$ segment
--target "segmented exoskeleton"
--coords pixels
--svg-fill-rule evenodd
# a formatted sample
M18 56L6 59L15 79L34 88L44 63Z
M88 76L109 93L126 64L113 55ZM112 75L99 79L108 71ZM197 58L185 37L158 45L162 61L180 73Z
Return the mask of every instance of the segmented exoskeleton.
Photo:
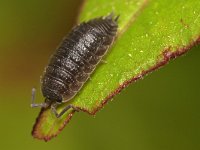
M59 117L65 113L69 108L73 108L76 110L78 109L72 105L68 105L67 107L63 109L61 113L57 114L56 107L60 104L66 102L72 99L82 87L103 57L115 38L118 26L117 21L119 16L113 18L113 13L105 17L101 17L93 19L87 22L84 22L74 27L68 35L64 39L59 46L56 51L51 58L49 63L45 70L45 71L41 80L42 85L41 88L43 95L45 98L45 102L40 104L34 104L33 100L31 107L38 107L38 106L46 108L46 107L51 106L53 112L55 113L56 117ZM34 90L33 93L34 96Z

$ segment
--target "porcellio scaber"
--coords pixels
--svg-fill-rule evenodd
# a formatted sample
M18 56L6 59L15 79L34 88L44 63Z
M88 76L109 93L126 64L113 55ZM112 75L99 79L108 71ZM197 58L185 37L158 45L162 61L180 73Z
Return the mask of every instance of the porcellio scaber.
M32 102L31 107L39 107L46 108L51 106L52 111L58 118L64 114L70 107L78 111L77 108L70 104L63 109L59 114L56 109L58 105L67 102L73 98L81 88L95 69L97 65L101 60L106 53L108 49L111 45L116 35L118 26L117 21L120 16L114 17L113 12L111 14L105 17L101 17L90 20L88 22L84 22L74 27L71 31L63 40L59 46L56 51L51 57L48 65L45 69L43 76L41 79L41 87L42 93L45 98L45 102L40 104L35 104L34 101L35 93L35 89L32 90Z

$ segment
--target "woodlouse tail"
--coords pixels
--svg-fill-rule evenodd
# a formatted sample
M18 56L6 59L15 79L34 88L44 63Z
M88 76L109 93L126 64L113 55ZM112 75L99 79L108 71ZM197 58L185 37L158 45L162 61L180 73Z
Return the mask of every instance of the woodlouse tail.
M113 20L114 15L115 16L114 12L112 12L105 18L108 19ZM115 22L117 22L120 16L121 15L117 15L114 19Z
M116 22L117 22L120 16L121 15L117 15L114 20Z

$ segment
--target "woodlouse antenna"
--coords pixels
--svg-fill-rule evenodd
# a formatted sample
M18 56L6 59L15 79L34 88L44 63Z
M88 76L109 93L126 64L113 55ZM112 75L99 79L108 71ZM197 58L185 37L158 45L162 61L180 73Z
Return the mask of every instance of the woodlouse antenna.
M35 99L36 89L34 88L32 88L31 97L31 102L33 103Z
M50 105L48 103L44 102L45 103L35 104L35 100L36 90L35 88L32 88L31 101L31 105L32 109L34 107L39 107L46 108Z

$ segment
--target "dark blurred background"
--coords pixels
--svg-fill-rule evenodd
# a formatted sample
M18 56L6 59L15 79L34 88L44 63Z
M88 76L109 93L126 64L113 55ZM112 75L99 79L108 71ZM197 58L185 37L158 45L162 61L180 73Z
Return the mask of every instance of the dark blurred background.
M44 68L47 63L50 56L63 37L69 30L75 22L78 13L82 2L81 0L77 1L68 0L52 1L42 0L44 1L27 1L23 0L17 1L4 0L0 2L0 120L0 143L1 149L8 149L51 150L60 149L85 150L96 149L96 150L107 149L167 150L195 150L200 149L200 85L200 71L199 67L200 47L195 47L185 55L171 62L165 67L154 72L138 82L131 85L120 94L115 97L113 101L108 103L103 110L97 113L96 118L85 113L79 113L75 114L71 121L58 136L47 143L34 139L31 135L31 130L40 109L33 109L29 108L30 102L31 89L34 85L38 90L37 97L37 101L44 101L39 91L40 85L39 80Z

